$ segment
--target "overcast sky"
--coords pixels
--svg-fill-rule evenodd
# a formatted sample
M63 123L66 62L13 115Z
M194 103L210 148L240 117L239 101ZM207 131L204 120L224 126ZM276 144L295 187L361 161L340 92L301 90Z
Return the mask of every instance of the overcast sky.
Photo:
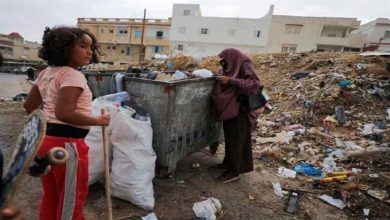
M379 17L390 18L390 0L222 0L115 0L0 0L0 34L8 34L12 32L18 32L27 40L41 42L42 34L45 26L50 27L60 25L77 25L77 18L83 17L110 18L142 18L143 14L143 9L147 8L147 18L167 18L171 16L173 3L177 3L200 4L201 11L203 16L212 17L229 17L252 18L260 18L266 14L271 4L275 4L274 13L276 15L317 16L318 17L354 17L365 23Z

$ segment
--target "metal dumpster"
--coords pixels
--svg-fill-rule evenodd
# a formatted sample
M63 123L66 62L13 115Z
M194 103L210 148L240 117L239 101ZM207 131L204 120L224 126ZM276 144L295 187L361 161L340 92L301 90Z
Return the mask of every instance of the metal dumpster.
M114 92L112 88L113 82L113 74L118 73L118 71L106 71L102 72L90 71L83 72L83 73L87 79L89 88L90 88L94 98L114 93L115 91Z
M218 147L221 124L213 119L209 114L211 102L210 96L215 83L215 78L196 79L192 79L169 82L165 82L131 77L124 77L124 86L129 95L133 105L138 105L135 107L141 107L147 111L151 118L153 130L153 147L157 155L157 175L164 176L171 173L175 170L177 162L192 153L197 151L202 148L209 146L212 151Z

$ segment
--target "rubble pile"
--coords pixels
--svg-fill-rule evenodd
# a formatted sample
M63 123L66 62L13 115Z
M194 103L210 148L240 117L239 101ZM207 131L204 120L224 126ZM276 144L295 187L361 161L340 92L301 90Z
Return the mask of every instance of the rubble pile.
M251 54L250 57L260 79L268 93L273 110L268 114L261 114L257 128L253 134L254 157L262 164L278 171L278 175L291 178L286 188L294 187L297 192L316 189L319 193L317 202L326 202L347 212L351 216L390 219L390 163L388 159L390 155L390 75L389 68L390 58L377 56L363 57L356 53L308 52L307 53ZM217 56L205 58L199 65L215 71L220 67Z
M355 53L311 53L256 55L251 56L257 72L271 99L270 103L273 107L273 111L268 114L262 114L258 121L258 127L253 136L254 155L260 162L272 168L282 167L294 171L298 174L291 184L296 185L301 189L321 189L321 199L336 207L345 208L350 215L361 216L368 216L374 218L390 218L390 163L388 159L390 155L390 73L386 68L390 62L390 58L376 57L362 57Z

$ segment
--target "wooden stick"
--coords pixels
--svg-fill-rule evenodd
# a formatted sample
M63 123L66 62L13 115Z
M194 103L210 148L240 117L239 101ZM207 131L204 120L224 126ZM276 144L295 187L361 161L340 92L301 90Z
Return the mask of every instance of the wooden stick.
M103 145L104 156L105 172L105 180L106 196L108 212L108 218L109 220L113 220L112 207L111 195L110 182L109 163L109 149L108 145L109 145L108 141L109 139L108 138L107 127L103 125L102 127ZM105 110L103 109L101 109L101 113L102 115L105 114Z

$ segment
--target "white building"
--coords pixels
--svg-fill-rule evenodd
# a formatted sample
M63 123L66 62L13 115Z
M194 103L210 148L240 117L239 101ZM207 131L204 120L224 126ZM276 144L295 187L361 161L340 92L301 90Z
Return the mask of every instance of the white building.
M373 50L390 51L390 19L386 18L378 18L373 21L372 21L360 26L359 29L355 30L354 33L367 35L366 36L366 38L364 50Z
M364 44L364 35L358 34L352 34L351 31L357 29L361 23L355 18L312 17L273 15L273 5L271 5L269 12L263 17L258 19L238 18L203 17L200 8L199 4L174 4L173 11L170 35L171 49L172 54L175 55L180 53L197 57L202 57L212 55L216 55L226 48L233 47L241 50L246 53L255 52L285 52L317 50L324 51L360 51Z
M325 51L360 51L364 43L364 35L352 34L351 31L357 29L360 23L356 18L326 17L307 17L295 16L273 15L270 35L267 47L267 52L283 52L306 51L314 50Z
M258 19L236 18L203 17L201 13L199 4L174 4L170 34L171 49L172 55L181 54L190 55L196 57L202 57L217 54L226 48L233 47L241 50L245 52L259 52L264 51L265 47L267 46L273 9L272 5L269 11L264 17Z

